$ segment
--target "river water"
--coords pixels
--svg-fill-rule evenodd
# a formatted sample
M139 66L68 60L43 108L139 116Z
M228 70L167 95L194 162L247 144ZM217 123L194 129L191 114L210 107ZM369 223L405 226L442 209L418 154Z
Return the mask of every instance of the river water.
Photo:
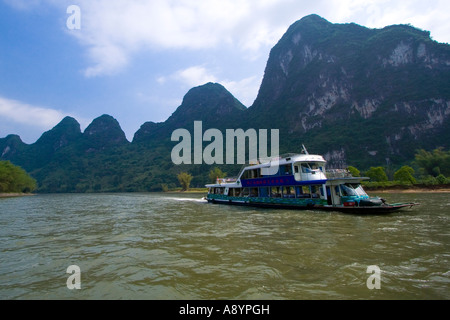
M382 195L390 202L420 202L421 206L387 215L364 216L325 212L259 209L209 204L202 201L200 194L78 194L40 195L29 197L0 199L0 299L162 299L217 300L228 299L255 300L368 299L450 299L450 194L440 193ZM78 266L78 271L67 271L68 266ZM81 289L68 289L72 284L79 284ZM379 271L367 270L371 266L377 266Z

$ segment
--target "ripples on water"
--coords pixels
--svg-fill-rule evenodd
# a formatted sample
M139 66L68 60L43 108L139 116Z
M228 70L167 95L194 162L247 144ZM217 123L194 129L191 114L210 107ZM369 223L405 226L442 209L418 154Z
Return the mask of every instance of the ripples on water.
M270 210L207 204L201 200L202 195L138 194L39 195L33 197L0 199L0 299L289 299L450 299L449 232L450 194L399 194L384 196L391 202L413 201L423 203L420 207L383 216L364 216L308 211ZM65 270L71 265L78 265L81 270L81 290L69 290L65 284L69 276ZM368 278L367 267L375 264L381 268L381 290L368 290L366 283Z

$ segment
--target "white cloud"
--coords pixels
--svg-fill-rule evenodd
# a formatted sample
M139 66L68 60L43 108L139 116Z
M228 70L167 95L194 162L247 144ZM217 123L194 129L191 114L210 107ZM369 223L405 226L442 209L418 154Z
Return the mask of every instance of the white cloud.
M323 0L309 1L287 0L210 0L206 1L190 0L169 0L165 1L145 0L79 0L75 3L80 7L82 22L80 30L68 33L75 36L86 49L90 64L84 71L87 77L114 74L128 65L134 53L149 49L157 51L170 49L193 50L225 47L240 52L246 59L255 59L259 57L261 48L272 47L292 23L308 14L317 13L331 22L354 22L365 26L380 28L392 24L409 23L415 26L429 31L436 40L449 43L450 26L447 22L450 5L449 0L435 0L432 5L422 0ZM34 8L45 3L61 7L66 6L73 1L67 0L2 0L14 7L20 9Z
M184 69L178 71L173 74L166 77L161 77L156 80L162 85L168 83L177 82L187 89L205 84L209 82L217 83L221 84L242 103L247 106L250 106L254 101L258 92L262 79L259 79L255 76L248 77L240 80L230 80L226 78L221 78L215 74L215 72L208 69L204 66L194 66Z
M276 5L290 0L268 0L264 1L246 0L212 0L206 1L190 0L178 1L102 0L94 1L80 0L78 4L81 10L81 30L68 33L77 37L81 44L86 47L91 64L85 71L86 76L108 75L120 70L127 65L132 55L136 52L149 49L157 51L171 49L194 50L215 48L225 45L240 50L246 51L251 50L256 51L263 45L273 44L274 40L282 34L282 29L267 25L261 17L265 15Z
M86 47L91 66L85 69L85 75L89 77L112 74L126 67L135 52L149 49L157 51L171 49L194 50L224 47L241 52L246 59L254 59L259 57L261 48L272 47L292 23L306 15L316 13L333 22L355 22L364 26L380 28L391 24L408 23L423 29L430 30L438 41L449 41L450 28L447 22L447 13L450 8L449 0L437 0L431 5L420 0L324 0L308 1L286 0L210 0L206 1L190 0L169 0L165 1L143 0L78 0L77 5L81 8L82 28L71 34L78 38L81 44ZM17 8L27 6L25 0L4 0ZM68 4L67 0L60 4L55 4L56 0L30 0L33 5L44 1L60 6Z
M32 105L19 101L0 97L0 119L4 122L8 122L8 127L14 126L14 124L23 125L40 130L49 130L58 124L65 116L72 116L79 122L82 128L88 124L88 120L78 116L59 110L46 107Z
M120 48L116 46L109 44L99 45L89 48L89 55L93 61L97 61L95 65L87 68L84 72L85 76L89 78L101 75L110 75L115 73L119 71L128 65L128 58L126 52Z
M448 23L448 13L450 10L450 2L447 0L437 0L431 3L421 0L395 1L396 0L332 0L333 4L329 5L333 10L328 11L328 15L324 17L332 22L354 22L370 28L382 28L390 25L403 24L410 24L415 27L429 31L434 39L440 42L450 42L450 26Z
M262 79L258 79L255 75L238 81L233 81L225 80L219 83L224 85L227 89L231 93L243 104L248 107L252 105L258 93L261 83Z
M377 0L318 0L312 3L289 0L218 0L200 1L196 0L172 1L103 0L95 1L82 0L80 5L83 13L83 25L82 42L89 47L91 60L95 65L88 74L93 75L110 72L111 69L123 67L126 63L126 59L135 51L143 48L164 49L201 49L214 48L221 45L228 45L249 55L254 54L263 46L273 46L290 24L308 14L317 13L334 22L356 22L369 27L383 27L390 24L423 22L420 28L434 27L443 29L442 24L446 25L444 18L449 6L445 0L439 0L431 6L418 0L407 1ZM436 15L441 17L435 22ZM105 63L102 58L109 59Z
M202 85L209 82L218 82L217 78L209 71L205 67L201 66L194 66L183 70L177 71L172 77L177 80L190 87L194 87L197 86Z
M27 104L21 102L0 97L0 116L8 119L11 121L22 124L25 124L45 129L50 128L55 125L61 120L63 119L65 115L62 111L49 108L40 107Z

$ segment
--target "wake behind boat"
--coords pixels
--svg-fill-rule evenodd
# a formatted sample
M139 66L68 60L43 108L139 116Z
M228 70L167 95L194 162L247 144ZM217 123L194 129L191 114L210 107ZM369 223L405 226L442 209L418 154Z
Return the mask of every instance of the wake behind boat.
M256 161L255 163L244 166L236 178L217 179L217 183L205 185L208 189L207 201L213 203L273 208L296 209L306 209L330 211L339 211L349 213L367 214L376 213L388 213L405 208L410 208L419 204L416 203L402 203L388 204L385 200L378 197L370 197L363 189L361 182L370 178L354 177L346 170L325 170L326 160L320 155L310 155L303 146L303 153L287 155L270 159Z

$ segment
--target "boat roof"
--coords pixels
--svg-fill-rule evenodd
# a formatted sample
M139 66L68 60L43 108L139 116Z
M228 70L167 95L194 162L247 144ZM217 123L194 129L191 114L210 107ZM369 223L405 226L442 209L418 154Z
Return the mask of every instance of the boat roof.
M218 187L224 187L222 188L231 187L241 187L241 185L236 183L237 182L229 183L225 183L227 182L223 183L210 184L204 185L207 187L205 188Z
M291 155L286 155L278 157L261 159L252 163L247 164L244 170L249 169L267 168L274 164L278 163L278 165L282 165L294 163L299 162L319 162L326 163L326 160L321 155L301 154L289 154Z
M327 185L336 185L348 183L360 183L364 180L368 180L371 178L365 177L343 177L341 178L328 178L327 181Z

